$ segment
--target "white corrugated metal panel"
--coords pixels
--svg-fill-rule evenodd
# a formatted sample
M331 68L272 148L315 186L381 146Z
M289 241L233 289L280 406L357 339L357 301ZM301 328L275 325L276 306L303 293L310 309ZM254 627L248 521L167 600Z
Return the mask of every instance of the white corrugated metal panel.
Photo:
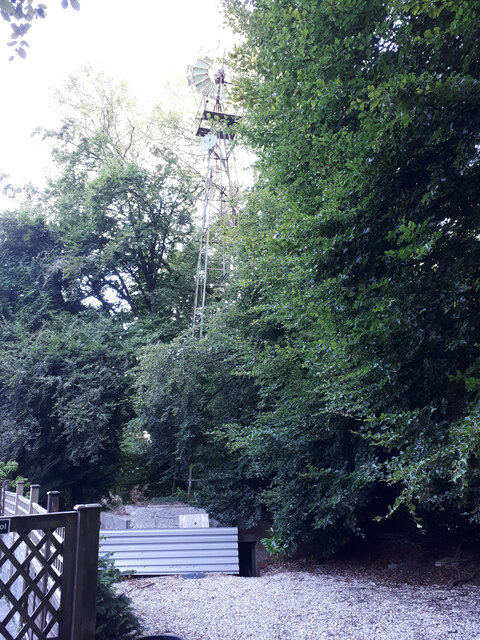
M100 556L112 552L116 567L122 571L139 575L165 575L201 572L239 574L238 555L238 528L193 528L191 529L132 529L103 531L100 543Z

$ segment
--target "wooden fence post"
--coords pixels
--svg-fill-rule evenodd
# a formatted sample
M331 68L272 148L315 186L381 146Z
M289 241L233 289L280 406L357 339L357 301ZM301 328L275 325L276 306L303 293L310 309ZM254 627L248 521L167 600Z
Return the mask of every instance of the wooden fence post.
M18 513L19 497L23 497L24 493L24 486L25 482L23 481L17 481L16 486L15 510L15 515L18 515Z
M6 492L7 491L9 490L10 482L8 479L3 479L2 484L1 508L1 512L2 516L5 515Z
M60 499L60 491L47 491L47 512L52 513L59 511Z
M55 513L59 511L60 491L47 491L47 504L46 508L48 513ZM48 591L48 574L46 573L42 579L40 587L43 594L46 595ZM46 542L44 546L43 555L47 564L51 555L51 546L49 542ZM43 629L45 626L47 618L47 610L44 605L40 614L41 628Z
M13 513L15 516L18 515L18 511L19 497L23 495L23 491L25 484L25 480L18 480L16 489L15 490L15 506L13 510ZM13 574L13 566L10 562L10 567L8 571L8 578L9 581ZM18 534L14 533L12 536L12 545L17 540Z
M75 587L73 609L73 624L71 640L94 640L96 624L96 607L100 520L101 504L89 504L87 505L78 505L73 508L78 512L77 531L76 566Z
M30 487L30 494L29 513L32 514L33 512L33 505L34 503L38 504L39 502L39 497L40 485L38 484L32 484Z
M30 487L29 510L29 514L33 514L34 510L33 504L39 504L39 498L40 484L31 484ZM34 593L32 597L32 608L34 612L36 608L37 595ZM26 568L29 575L31 570L31 563L29 562ZM25 593L26 582L24 579L23 584L22 593ZM28 597L27 595L26 605L27 611L29 606L28 601ZM32 539L32 534L30 534L30 539Z

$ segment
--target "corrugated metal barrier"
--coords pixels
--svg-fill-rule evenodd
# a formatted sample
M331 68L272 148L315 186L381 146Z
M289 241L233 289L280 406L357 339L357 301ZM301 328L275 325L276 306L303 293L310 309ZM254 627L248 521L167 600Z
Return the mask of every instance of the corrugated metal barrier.
M164 575L198 573L222 573L239 574L238 549L238 528L193 528L191 529L139 529L109 530L101 532L100 547L100 556L112 552L116 567L123 572L139 575Z

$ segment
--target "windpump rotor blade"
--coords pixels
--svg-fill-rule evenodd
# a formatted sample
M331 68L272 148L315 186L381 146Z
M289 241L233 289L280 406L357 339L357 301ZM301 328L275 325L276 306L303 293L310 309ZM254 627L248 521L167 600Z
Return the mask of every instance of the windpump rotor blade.
M209 97L216 97L218 93L218 80L214 81L212 76L214 60L206 55L197 59L194 65L189 66L187 70L187 78L188 84L192 89ZM226 98L226 91L223 82L220 87L220 91L219 96L221 101L224 102Z
M194 66L209 70L213 63L213 60L207 56L202 57L204 58L198 58Z
M201 69L194 67L191 74L193 78L199 80L209 78L209 74L207 70Z
M196 91L201 92L205 92L210 93L212 88L215 84L208 78L206 79L201 81L193 85Z

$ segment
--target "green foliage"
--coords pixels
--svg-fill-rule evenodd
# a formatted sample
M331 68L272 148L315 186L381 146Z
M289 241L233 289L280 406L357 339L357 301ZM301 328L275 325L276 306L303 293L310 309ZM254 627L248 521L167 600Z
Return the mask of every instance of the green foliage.
M124 594L117 594L113 585L121 579L121 572L115 568L114 562L111 556L106 555L99 558L98 582L97 587L97 611L95 640L131 640L139 636L141 629L141 624L133 611L130 599Z
M281 532L269 529L270 537L261 539L261 542L264 546L269 554L281 563L290 555L289 549L290 547L290 543Z
M128 400L129 380L128 376L129 362L128 353L122 345L125 330L112 320L86 313L80 316L56 315L49 323L33 334L27 332L17 323L3 326L0 335L2 367L0 377L1 398L0 405L0 426L2 434L1 454L3 459L14 457L19 463L19 468L46 488L55 485L72 491L72 501L81 502L107 485L119 454L118 443L123 426L131 415Z
M47 4L39 3L35 5L33 0L0 0L0 15L9 25L12 30L8 44L9 47L15 47L15 53L21 58L26 58L27 54L26 48L30 46L25 38L35 19L42 19L46 17ZM80 5L78 0L61 0L61 7L66 8L71 7L76 10L80 10ZM14 60L14 56L10 56L10 61Z
M24 490L24 494L27 498L29 493L30 484L26 478L19 475L15 475L18 469L18 462L10 460L6 462L0 462L0 479L9 479L10 481L9 486L11 491L15 491L18 482L23 482Z
M413 515L441 509L478 514L478 378L479 359L478 246L479 157L478 150L479 49L474 25L479 20L478 3L471 0L456 2L341 2L302 0L294 4L285 0L226 1L231 22L245 37L232 56L237 68L235 92L246 112L240 133L258 154L259 180L246 206L247 216L239 230L240 288L250 296L251 335L257 353L249 375L255 376L262 401L254 430L231 432L231 442L255 460L266 454L273 480L264 495L276 516L275 529L291 531L291 523L301 522L339 540L342 530L356 530L360 504L381 513L394 495L392 511L405 504ZM284 462L293 460L294 472L273 468L285 452ZM303 467L294 463L304 453ZM295 517L286 517L288 503Z
M62 310L79 311L78 300L65 301L61 289L67 284L61 273L54 266L56 254L62 250L56 232L48 224L42 212L36 211L20 210L19 212L4 214L0 221L0 312L4 321L15 320L32 330L36 330L52 310Z
M125 86L88 69L70 80L58 99L64 110L63 124L60 130L43 132L55 145L54 155L62 175L51 187L48 205L53 211L63 243L63 253L56 263L69 280L66 296L78 296L110 313L125 314L125 321L139 320L148 326L148 331L161 330L160 339L170 339L187 326L191 304L191 273L195 259L188 250L192 235L191 219L197 187L192 169L167 144L168 135L173 136L176 125L172 116L158 111L148 117L141 115Z
M62 130L44 134L54 140L60 175L36 210L7 217L0 228L0 310L5 321L0 328L0 422L3 459L16 458L32 477L81 478L87 487L94 486L93 469L122 471L118 486L148 483L161 494L186 491L190 467L193 471L193 498L224 522L252 524L265 514L272 519L276 550L299 540L316 540L326 555L366 532L373 518L407 508L419 524L442 511L449 518L479 520L480 282L479 42L476 26L480 17L477 0L372 0L368 2L319 0L225 0L229 19L243 37L231 57L236 70L234 90L244 113L237 135L257 152L257 180L241 207L241 222L227 234L237 270L227 286L213 294L203 340L194 340L188 331L196 250L192 241L192 207L197 188L194 171L181 155L173 155L167 139L178 123L166 113L142 119L124 87L88 72L72 80L61 98L65 111Z
M65 111L61 130L43 134L54 142L54 157L61 171L43 195L0 219L0 405L1 459L16 458L21 472L41 483L44 488L63 488L66 505L94 500L116 485L127 495L132 486L149 482L151 469L143 463L144 453L135 443L126 428L133 416L131 370L140 346L151 341L171 339L187 326L191 311L193 256L191 216L196 186L192 169L165 144L178 119L157 109L151 116L143 116L137 109L125 86L88 70L71 79L59 99Z
M186 488L189 464L193 464L194 499L225 524L235 524L240 518L245 526L256 524L264 509L273 517L276 529L282 530L286 542L311 538L313 530L325 549L337 547L333 531L339 543L359 531L363 509L372 491L372 485L379 472L375 457L360 437L351 438L352 421L345 419L335 421L325 414L323 406L313 395L299 359L286 342L283 347L278 337L275 346L270 345L267 337L275 335L265 317L253 318L261 309L252 305L243 283L241 288L233 287L228 304L208 325L206 337L199 341L187 334L168 344L147 347L139 364L136 427L139 433L146 431L151 439L150 461L158 467L154 477L161 479L163 492L176 483Z
M138 431L129 424L125 426L120 443L120 457L115 479L113 484L116 493L126 500L131 500L131 493L134 488L148 486L148 490L149 497L155 495L154 480L157 469L156 465L148 460L150 453L150 440L147 433Z
M234 419L240 423L248 420L256 390L248 380L242 381L235 371L243 356L240 346L235 339L212 332L207 340L197 341L188 332L167 344L152 345L145 348L137 370L137 416L133 425L138 434L149 433L149 460L156 470L154 474L160 493L174 492L178 488L186 490L190 464L193 465L194 499L225 523L233 524L240 517L255 521L259 514L255 477L247 471L246 464L239 455L228 447L221 426Z
M5 462L0 461L0 478L7 479L11 478L17 472L18 468L18 462L10 460Z

